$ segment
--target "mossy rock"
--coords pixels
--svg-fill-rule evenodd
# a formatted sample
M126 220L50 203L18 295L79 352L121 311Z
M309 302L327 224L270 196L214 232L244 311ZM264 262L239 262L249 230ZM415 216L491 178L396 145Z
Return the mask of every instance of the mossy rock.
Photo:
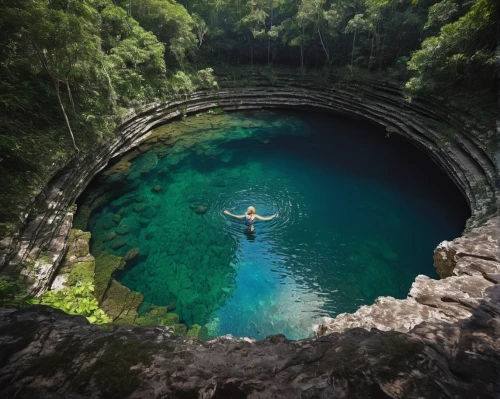
M183 324L176 324L174 327L174 336L186 336L187 332L187 326Z
M113 223L114 221L117 225L121 220L122 218L121 214L115 214L113 217Z
M196 339L204 340L208 338L208 332L206 328L197 324L195 324L191 326L191 327L187 332L186 336L189 338Z
M72 267L67 279L68 286L72 286L79 282L86 283L93 283L94 279L95 267L95 261L90 261L84 262L75 263Z
M113 279L105 294L101 307L106 314L111 318L114 323L123 324L134 324L138 316L137 310L143 301L144 299L143 295L137 292L134 292Z
M179 316L175 314L171 313L166 313L168 308L164 307L153 307L153 309L147 312L144 316L137 318L136 323L141 326L157 326L174 327L179 324Z
M104 176L110 176L116 174L118 174L124 176L128 175L130 171L131 165L131 163L125 160L121 160L116 164L106 169L103 173Z
M91 233L87 232L77 229L72 229L68 241L68 251L66 257L68 260L73 257L78 258L86 257L89 253L89 241L91 237Z
M94 293L99 302L101 302L103 298L105 292L111 280L113 275L118 268L122 266L122 258L105 252L101 252L95 259L95 270L94 281L95 289Z
M152 305L146 314L147 315L159 317L161 317L166 315L168 311L168 307L164 306L158 306ZM175 321L178 322L178 321L179 320Z

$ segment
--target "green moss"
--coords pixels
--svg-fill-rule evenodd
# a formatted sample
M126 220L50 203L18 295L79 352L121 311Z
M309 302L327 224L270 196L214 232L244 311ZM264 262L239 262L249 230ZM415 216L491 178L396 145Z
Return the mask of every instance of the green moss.
M92 283L94 282L95 265L95 261L89 261L83 262L75 263L72 267L67 279L68 285L73 286L78 282L87 283L87 282Z
M101 307L108 316L112 319L114 323L121 324L135 324L138 315L137 310L143 301L144 298L142 294L132 291L115 280L113 279L105 294Z
M187 326L183 324L176 324L174 327L174 336L186 336L187 332Z
M197 324L194 324L187 332L186 336L189 338L197 339L201 339L202 340L207 338L208 336L208 332L206 328Z
M148 312L143 316L138 318L136 321L137 324L143 326L147 325L154 326L166 326L174 327L179 324L179 315L172 313L167 313L168 309L167 307L160 307L152 306Z
M101 302L103 298L105 292L109 285L113 275L117 269L121 266L122 258L109 254L105 252L101 252L96 258L95 263L95 274L94 279L95 291L95 295L99 302Z

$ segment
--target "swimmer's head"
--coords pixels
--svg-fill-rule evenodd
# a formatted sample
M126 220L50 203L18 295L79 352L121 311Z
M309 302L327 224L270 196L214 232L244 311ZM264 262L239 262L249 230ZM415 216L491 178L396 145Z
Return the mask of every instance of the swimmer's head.
M250 215L255 214L256 211L254 207L253 206L249 206L246 213Z

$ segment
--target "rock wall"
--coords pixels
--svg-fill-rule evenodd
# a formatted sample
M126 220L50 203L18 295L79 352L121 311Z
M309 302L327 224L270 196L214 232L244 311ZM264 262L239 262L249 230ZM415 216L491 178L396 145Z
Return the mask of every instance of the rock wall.
M50 286L66 248L66 242L70 233L72 216L68 209L96 174L105 167L111 158L119 156L147 139L152 129L177 117L204 111L217 107L230 111L263 108L290 108L334 113L367 120L386 127L388 134L400 134L428 153L448 174L462 190L470 205L472 216L468 223L469 229L482 224L494 215L498 207L497 192L498 172L486 149L494 133L494 122L471 125L472 116L445 107L436 100L414 100L410 103L404 99L400 90L392 86L378 82L371 83L326 81L322 83L287 72L275 76L272 81L259 75L242 77L228 76L219 77L220 90L191 93L187 98L158 104L152 104L140 114L130 115L122 125L119 137L113 142L105 145L93 154L76 160L58 172L37 199L37 208L41 210L36 217L28 223L18 236L5 239L0 250L1 272L6 273L16 269L28 278L30 295L40 295ZM428 306L422 310L416 297L411 295L404 306L410 307L420 313L429 312ZM407 326L394 328L407 331L419 320L429 319L420 315L412 321L400 322ZM414 287L426 286L425 277L420 277L415 283ZM449 259L455 259L452 252L446 252ZM378 302L394 302L394 299L382 299ZM454 260L446 268L451 269L456 264ZM478 256L472 249L468 257ZM470 236L466 235L462 238L466 243ZM437 310L429 313L437 317ZM36 260L35 266L28 260Z
M0 394L2 398L143 398L302 398L347 398L351 399L382 398L452 398L500 398L500 285L487 288L484 298L467 320L454 323L438 322L422 323L407 333L370 331L359 328L301 341L289 341L279 334L257 342L247 339L237 340L225 337L206 342L175 338L169 328L120 326L107 331L89 323L82 316L71 316L52 308L35 306L21 310L0 309Z

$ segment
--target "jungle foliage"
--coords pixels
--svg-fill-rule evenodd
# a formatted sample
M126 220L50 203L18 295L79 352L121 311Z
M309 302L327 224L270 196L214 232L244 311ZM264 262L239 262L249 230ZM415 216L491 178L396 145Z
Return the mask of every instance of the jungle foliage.
M78 282L78 283L63 290L53 291L47 291L42 297L41 304L53 307L62 310L68 314L85 316L90 323L102 324L107 323L110 321L109 317L99 308L97 299L93 296L94 286L90 283L86 283Z

